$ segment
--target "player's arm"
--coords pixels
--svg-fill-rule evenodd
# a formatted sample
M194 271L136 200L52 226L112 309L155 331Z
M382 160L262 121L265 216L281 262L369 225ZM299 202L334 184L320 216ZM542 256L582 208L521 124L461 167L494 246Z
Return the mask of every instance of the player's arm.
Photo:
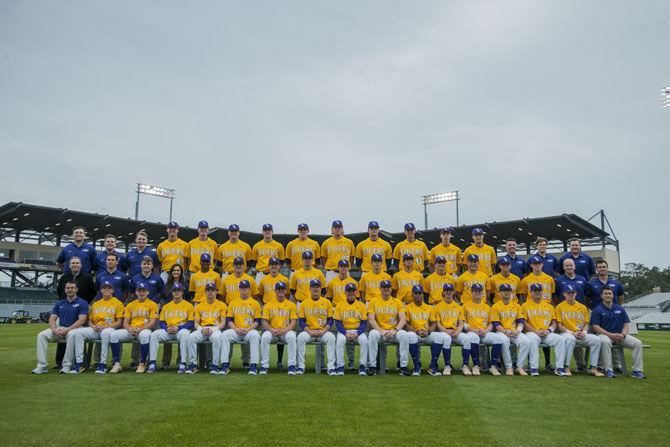
M147 324L142 327L141 330L148 329L154 329L155 326L158 319L155 317L151 318L150 318Z
M399 320L397 325L396 326L396 331L400 330L404 328L406 324L406 315L404 311L402 311L398 313L398 318Z
M201 329L203 327L200 325L201 317L200 319L200 314L199 312L195 312L194 319L194 326L195 330Z
M261 322L261 326L264 331L268 331L272 332L272 328L269 323L269 320L265 318L262 318Z
M382 331L382 330L376 321L376 318L374 312L368 312L368 321L372 328L378 331Z

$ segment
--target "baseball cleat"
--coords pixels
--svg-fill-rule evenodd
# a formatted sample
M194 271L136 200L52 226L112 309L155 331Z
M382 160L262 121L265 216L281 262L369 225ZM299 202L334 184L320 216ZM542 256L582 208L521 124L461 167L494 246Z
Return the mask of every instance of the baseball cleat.
M445 366L442 372L442 375L445 376L450 376L452 372L452 369L449 365Z
M59 370L59 374L69 374L70 372L70 368L68 367L63 367Z
M147 375L148 374L152 374L156 372L158 368L157 367L156 363L150 362L146 370Z
M572 375L571 369L569 367L565 367L567 368L564 368L564 375L568 377L571 377Z
M412 376L420 376L421 374L421 368L422 367L418 366L414 368L412 372Z
M538 369L532 368L531 369L531 375L532 377L536 377L540 375L539 374Z
M282 369L283 371L284 365L283 367L283 362L279 361L278 360L276 368L281 371Z
M137 367L136 372L138 374L142 374L146 372L146 367L145 363L139 363Z
M250 364L246 362L243 363L243 367L245 370L249 370L250 368Z
M554 370L554 374L561 377L567 377L563 368L557 368Z
M377 369L376 367L372 366L367 369L367 375L370 376L375 376L378 374Z
M606 372L605 374L607 378L616 378L616 376L613 370L606 370Z
M107 370L106 364L100 362L95 372L97 374L106 374Z
M186 374L194 374L198 372L198 368L196 364L192 363L190 363L186 371Z
M596 377L604 377L604 374L601 372L596 368L592 368L589 370L589 374Z
M430 367L427 371L428 374L432 376L440 376L442 375L440 371L435 367Z
M119 362L115 362L109 372L112 374L114 374L118 373L122 371L122 367L120 363Z
M461 369L462 374L465 376L471 376L472 374L472 372L468 365L463 365Z
M248 372L249 375L257 375L257 365L255 364L250 364Z
M545 371L550 372L554 372L555 369L553 365L550 364L552 363L548 363L546 364L545 365Z
M185 374L187 370L186 364L184 363L179 363L177 371L178 374Z
M334 369L330 369L332 370L328 370L328 375L331 376L335 376L337 375L337 371Z
M480 367L478 366L473 366L472 371L472 375L475 376L480 376L481 374Z
M288 367L287 375L295 375L296 373L295 366L292 365Z
M364 365L359 365L358 371L358 375L361 376L366 376L367 374L366 369Z
M302 368L297 368L295 373L297 374L295 375L303 375L304 373L304 369Z
M84 371L83 365L80 363L75 363L73 367L70 369L69 374L78 374Z
M261 367L259 373L261 375L267 375L268 373L268 368L266 367Z
M408 371L407 367L400 367L399 375L402 376L409 376L412 374Z
M631 374L632 379L633 378L640 379L644 379L647 377L640 371L633 371Z
M506 368L505 371L505 375L508 376L512 376L514 375L514 371L513 368Z
M527 376L527 373L525 369L523 368L518 367L516 370L517 374L520 376Z
M345 370L344 366L340 366L342 367L337 367L336 372L338 376L344 376L345 372Z
M219 373L219 366L214 364L210 366L210 374L215 375Z
M229 363L223 363L219 369L218 374L221 375L226 375L230 373Z
M48 372L48 368L46 367L37 367L31 371L31 374L44 374Z
M499 376L501 375L496 366L492 365L489 370L490 374L493 376Z

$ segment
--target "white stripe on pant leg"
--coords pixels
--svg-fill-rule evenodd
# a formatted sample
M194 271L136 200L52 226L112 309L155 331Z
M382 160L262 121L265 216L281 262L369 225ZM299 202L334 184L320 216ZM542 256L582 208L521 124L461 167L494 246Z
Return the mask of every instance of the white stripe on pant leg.
M407 331L403 330L400 330L396 332L395 342L396 340L399 344L400 367L407 367L408 363L409 353L409 335Z
M336 342L336 367L344 367L344 352L347 341L346 336L338 331Z
M275 338L270 331L264 331L261 336L260 346L261 368L269 368L270 354L270 344Z
M526 335L529 340L530 344L529 355L529 363L531 369L538 369L539 365L539 346L541 339L536 333L532 332L527 332Z
M248 343L250 350L250 363L253 364L258 365L260 356L259 352L260 344L260 333L255 329L250 331L245 335L244 340Z
M187 363L188 359L188 343L190 332L188 329L181 329L175 334L175 338L179 341L179 346L181 358L182 363Z
M204 341L206 337L202 334L202 327L189 334L188 345L189 356L188 357L189 363L196 364L197 362L197 353L198 343Z
M112 328L106 328L101 331L100 336L101 344L100 363L104 365L106 364L107 359L110 347L110 340L111 336L116 330Z
M638 339L627 334L622 343L623 346L632 350L633 364L632 370L634 371L643 372L643 346L642 342Z
M359 366L361 365L366 366L368 357L368 339L367 334L364 332L359 335L357 339L359 346Z
M36 348L37 366L39 368L47 368L47 357L48 343L56 341L57 338L50 328L42 331L38 334L36 339L37 349Z

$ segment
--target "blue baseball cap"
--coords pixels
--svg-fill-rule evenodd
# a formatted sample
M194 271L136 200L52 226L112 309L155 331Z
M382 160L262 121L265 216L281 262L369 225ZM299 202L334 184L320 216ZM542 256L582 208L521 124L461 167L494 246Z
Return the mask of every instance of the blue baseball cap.
M349 283L345 285L345 291L356 291L357 289L356 285L353 283Z
M453 232L453 228L451 227L444 227L440 229L440 232L441 234L444 233L452 234Z
M309 230L309 227L307 223L299 223L297 229L300 230Z
M312 252L313 251L307 250L302 253L302 259L313 259L314 256Z
M530 285L530 290L533 292L541 292L543 289L542 285L538 283L534 283Z
M349 265L349 261L345 259L341 259L338 263L338 266L341 267L348 267Z
M174 221L170 221L167 225L167 228L179 228L179 224L178 223Z
M404 254L403 255L403 261L406 260L414 259L414 256L410 253L406 253Z
M278 264L280 263L278 259L275 257L271 257L268 262L269 265Z
M468 261L471 262L478 262L479 260L479 259L478 255L474 254L469 254L467 258Z
M113 284L109 281L106 280L101 283L100 288L101 289L105 287L113 288Z
M230 224L228 228L228 231L240 231L240 229L239 225L235 224Z
M379 262L383 261L383 259L382 255L378 254L373 254L371 257L371 262Z
M312 279L310 282L310 287L321 287L321 283L319 279Z
M446 263L446 258L443 256L438 255L438 256L435 257L435 263Z
M423 293L423 287L420 285L414 285L412 288L412 293L414 294L418 294Z
M482 284L477 282L474 282L471 287L471 291L475 292L479 292L484 290L484 288Z
M334 227L343 227L343 224L341 220L334 220L331 226Z
M378 228L380 227L379 222L375 221L370 221L368 224L368 229L373 228Z
M211 257L210 254L206 253L202 253L200 257L201 262L204 261L210 262L211 261Z
M275 290L280 289L286 289L286 284L282 281L278 281L275 285Z
M392 287L391 281L387 280L382 280L380 283L380 288L383 287Z
M208 290L217 290L217 288L216 284L212 282L208 282L205 286L205 289Z
M244 279L245 280L241 280L238 285L238 288L250 288L250 283L248 280Z
M472 235L481 235L485 234L484 230L482 228L478 227L477 227L472 230Z
M184 285L178 282L176 283L174 283L171 290L173 291L178 290L184 291ZM215 283L208 283L208 285L211 284L213 285L216 290L216 286L213 284ZM207 284L206 287L207 289Z
M528 262L531 264L543 264L543 260L540 256L534 255L528 259Z
M135 289L138 290L148 290L148 288L145 282L140 282L136 285Z
M507 264L511 264L511 260L506 256L502 256L497 260L497 264L500 265Z
M235 257L233 260L233 265L243 265L245 262L244 258L240 257Z
M198 228L209 228L209 225L207 221L203 220L200 220L198 224Z
M404 225L404 229L405 231L414 230L416 229L414 223L409 222L411 223L407 223Z
M273 228L272 224L268 223L262 225L262 231L272 231L273 229Z
M449 283L445 283L443 286L443 291L453 291L454 289L454 288L453 284Z
M571 284L568 284L563 288L563 292L572 293L576 293L577 291L575 287Z
M500 292L505 291L512 291L512 287L511 285L507 283L502 283L504 284L500 284L499 289Z

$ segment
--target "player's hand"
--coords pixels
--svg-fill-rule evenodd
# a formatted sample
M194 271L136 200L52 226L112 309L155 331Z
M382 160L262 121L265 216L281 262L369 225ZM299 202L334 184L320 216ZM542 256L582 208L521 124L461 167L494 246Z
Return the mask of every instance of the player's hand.
M174 326L168 326L167 331L169 334L173 334L177 333L178 329L178 327Z
M520 332L521 331L516 330L512 330L511 332L510 330L510 336L514 338L518 337L518 336Z
M584 333L582 331L578 331L574 333L575 338L578 339L582 339L584 337Z
M623 334L619 333L615 333L617 334L614 334L614 340L619 342L623 340L624 338Z
M206 328L202 328L202 334L206 336L207 336L211 335L212 331L212 329L208 327L204 327Z

